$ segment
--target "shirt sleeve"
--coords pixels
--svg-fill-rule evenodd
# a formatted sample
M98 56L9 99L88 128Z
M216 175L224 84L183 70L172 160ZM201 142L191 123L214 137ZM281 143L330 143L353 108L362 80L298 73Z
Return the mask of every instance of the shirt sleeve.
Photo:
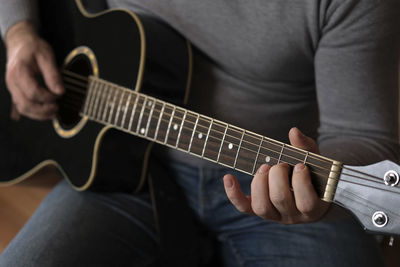
M315 58L315 64L316 84L320 115L319 142L321 153L350 165L365 165L387 159L398 162L400 157L399 138L399 92L400 0L364 0L362 1L327 1L325 6L321 5L320 26L320 38Z
M38 13L37 0L0 0L0 29L2 38L4 38L6 33L10 27L20 21L27 20L32 22L37 25L38 23Z

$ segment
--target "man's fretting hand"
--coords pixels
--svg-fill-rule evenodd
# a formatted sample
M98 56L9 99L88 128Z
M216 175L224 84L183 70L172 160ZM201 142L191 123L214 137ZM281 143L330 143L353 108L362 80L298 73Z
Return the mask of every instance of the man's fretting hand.
M267 220L271 220L285 224L290 224L312 222L318 220L325 214L330 204L318 198L317 194L311 182L310 174L308 168L302 164L298 164L294 167L292 175L292 190L289 182L290 168L288 164L284 163L279 164L271 167L264 163L258 170L253 179L251 185L251 195L248 196L243 193L237 180L234 176L228 174L224 176L224 184L227 195L231 202L239 211L253 215L256 215ZM296 128L292 128L289 133L289 137L291 145L315 153L319 152L316 142L310 138L305 136Z
M64 92L64 89L61 81L61 77L57 69L53 52L49 44L39 37L33 26L28 22L23 21L16 24L9 29L6 35L5 41L7 49L7 59L6 82L16 108L19 113L33 119L41 120L45 120L54 118L57 111L56 98ZM42 76L47 88L42 87L39 83L37 78Z

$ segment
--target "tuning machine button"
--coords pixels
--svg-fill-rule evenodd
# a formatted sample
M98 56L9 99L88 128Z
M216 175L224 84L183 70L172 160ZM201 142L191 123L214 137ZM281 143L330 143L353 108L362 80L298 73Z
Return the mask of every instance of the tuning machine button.
M388 221L388 217L387 216L384 212L380 211L376 211L372 216L372 221L375 226L380 228L385 226L386 225Z
M383 180L386 185L391 186L396 186L399 182L399 175L396 171L390 170L384 174Z

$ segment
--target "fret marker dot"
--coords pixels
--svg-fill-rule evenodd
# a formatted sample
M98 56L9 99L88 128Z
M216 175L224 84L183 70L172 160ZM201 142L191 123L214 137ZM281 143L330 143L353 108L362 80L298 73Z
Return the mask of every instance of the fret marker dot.
M271 159L270 156L266 156L265 160L266 162L270 162Z
M174 123L173 128L175 131L178 130L178 126L179 125L175 124Z
M231 150L233 148L233 144L231 142L228 146L229 149Z
M141 134L145 134L145 128L141 128L140 131Z
M199 133L198 136L199 139L202 139L203 135L202 133Z

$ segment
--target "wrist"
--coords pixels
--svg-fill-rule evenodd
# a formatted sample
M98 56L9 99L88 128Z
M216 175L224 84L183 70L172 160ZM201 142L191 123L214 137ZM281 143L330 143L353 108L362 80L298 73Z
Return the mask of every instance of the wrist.
M35 38L38 37L38 34L34 24L28 21L21 21L10 27L5 36L5 43L7 48L13 47L15 45L22 41L26 40L30 40Z

